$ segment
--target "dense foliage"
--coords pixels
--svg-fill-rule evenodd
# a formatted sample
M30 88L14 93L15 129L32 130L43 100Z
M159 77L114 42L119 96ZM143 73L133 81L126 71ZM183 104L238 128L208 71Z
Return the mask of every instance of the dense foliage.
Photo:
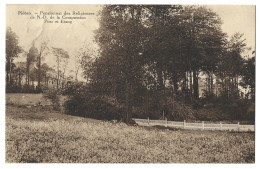
M20 45L19 47L18 36L12 30L9 26L6 31L6 83L8 84L12 83L12 72L14 71L15 65L13 62L15 60L13 59L19 56L17 55L23 51L21 47Z
M74 84L76 85L71 85L66 91L67 96L68 94L67 102L66 100L65 105L66 113L68 114L99 119L107 120L111 120L115 119L120 120L122 119L123 110L112 102L114 101L109 101L109 98L101 98L98 94L94 92L89 90L91 88L86 88L84 85L80 84Z
M249 120L254 122L255 81L255 51L248 55L250 51L242 33L236 33L230 37L221 29L222 23L221 18L213 11L203 6L159 5L104 5L100 13L100 27L95 32L95 44L84 44L75 56L76 61L75 68L75 84L71 77L66 77L65 73L67 68L69 55L66 49L52 47L48 47L48 40L39 43L37 48L33 43L29 52L25 53L27 57L26 64L14 64L13 60L22 50L18 43L18 38L10 28L7 29L6 64L7 92L42 92L44 88L62 90L69 98L65 105L67 113L102 119L121 119L125 122L129 123L132 117L153 118L165 118L176 120L198 117L197 113L206 109L209 113L216 112L225 119L238 120ZM56 57L56 65L55 70L47 65L41 64L42 57L46 54L46 50ZM80 67L87 83L79 86L78 77ZM21 79L25 75L27 85L21 86ZM96 51L90 48L95 45L99 47ZM38 81L36 89L34 82Z
M84 74L88 79L85 89L88 93L80 92L75 94L74 100L79 93L83 96L93 95L102 102L109 103L109 99L114 101L118 107L123 108L122 118L126 123L133 117L167 118L177 120L192 118L191 114L206 109L210 112L218 112L223 118L240 120L245 118L254 122L254 112L252 108L254 101L254 74L255 67L254 56L250 56L251 59L244 59L248 49L242 34L237 33L228 39L227 35L221 30L222 21L216 13L205 7L195 6L165 5L105 5L102 10L100 16L100 27L96 32L96 41L100 48L98 57L90 61L85 61ZM75 103L71 108L67 105L68 111L85 109ZM204 91L199 91L202 87Z

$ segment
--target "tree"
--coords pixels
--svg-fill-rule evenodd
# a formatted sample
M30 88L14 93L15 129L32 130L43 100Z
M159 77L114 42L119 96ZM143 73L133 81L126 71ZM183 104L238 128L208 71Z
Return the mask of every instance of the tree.
M241 75L241 71L243 66L244 59L243 58L243 53L249 49L246 46L245 39L243 38L243 34L237 33L235 33L235 34L231 36L230 40L226 40L225 47L218 63L217 76L219 77L222 90L221 92L223 96L227 98L227 99L234 98L238 98L239 96L239 76Z
M158 89L163 89L167 80L171 81L174 87L174 91L176 94L179 87L178 85L182 80L184 91L189 91L190 97L198 98L198 77L200 72L204 71L211 77L213 77L213 73L216 68L216 64L223 48L223 43L225 35L221 30L221 21L217 14L204 7L195 7L197 6L184 7L176 5L170 6L168 5L164 6L148 6L149 12L148 23L147 25L150 39L147 43L144 54L150 62L149 67L154 70L149 72L156 72L155 79L158 85Z
M170 6L166 5L158 6L142 5L134 6L128 5L124 6L113 5L109 6L105 6L101 14L100 30L99 28L96 38L101 50L100 57L96 61L93 66L93 80L97 82L102 86L102 90L107 89L106 93L114 95L121 100L125 100L126 112L126 120L130 115L134 104L133 97L137 97L136 93L140 88L144 87L155 90L162 91L165 89L167 81L171 80L173 82L175 93L178 89L178 84L183 78L186 83L189 79L190 88L189 86L191 96L197 99L199 94L198 91L198 75L201 70L216 66L215 61L222 49L222 43L224 35L220 29L221 21L219 17L213 12L203 7L194 7ZM94 70L98 68L100 72Z
M38 69L38 87L40 90L41 86L41 73L42 75L41 68L42 64L41 63L43 55L44 57L44 52L46 55L46 49L48 49L48 45L47 47L48 42L42 42L40 46L40 52L38 56L37 55L38 65L37 63Z
M30 72L32 68L31 69L31 65L35 62L37 57L38 57L38 51L36 47L35 48L35 44L33 40L33 44L29 51L28 55L27 53L26 64L26 80L28 87L30 84Z
M206 70L209 76L211 76L216 66L216 61L222 51L222 46L225 35L221 30L221 24L222 24L221 20L216 13L204 7L195 7L191 6L184 9L183 16L183 21L182 26L185 31L184 37L182 37L186 39L186 45L184 49L187 61L189 74L190 74L190 81L192 78L191 84L193 84L193 95L196 100L199 96L198 89L198 75L201 70Z
M67 66L69 56L68 52L61 48L56 48L52 47L52 51L53 53L56 57L56 61L57 65L56 64L57 78L56 80L57 84L57 89L58 89L60 85L60 81L62 76L64 77L66 68ZM63 67L63 74L61 68Z
M12 78L11 74L13 70L13 61L15 57L18 57L18 53L19 54L23 52L22 48L19 46L18 37L12 30L10 27L7 27L6 34L6 83L12 83Z
M77 83L78 79L78 74L79 70L82 65L82 57L81 53L79 53L74 56L76 62L75 65L75 72L74 70L75 74L75 80Z
M15 65L17 65L15 71L14 69L14 73L17 77L16 80L19 87L20 89L22 86L22 78L26 73L26 63L24 62L19 62Z
M247 89L249 86L251 98L254 102L255 98L255 51L252 52L252 53L254 56L250 58L249 59L244 61L244 63L242 67L241 76L242 74L242 79L240 83L241 86Z
M106 92L110 93L110 95L114 95L118 98L125 98L119 100L124 100L125 109L125 113L124 120L128 123L131 118L133 102L133 93L135 84L141 80L136 80L141 77L139 75L142 68L141 65L140 55L143 51L143 47L144 27L141 23L143 18L144 11L141 5L108 5L103 8L101 15L100 26L96 38L101 50L100 56L97 60L93 66L97 68L101 72L94 71L101 76L92 75L94 78L91 80L95 83L100 83L95 86L103 86L103 90L109 89ZM99 77L95 78L94 76Z
M91 67L93 62L94 62L94 58L97 58L98 54L98 50L94 47L95 43L87 43L85 42L82 47L78 50L76 55L74 55L75 61L76 61L75 66L75 80L78 81L78 75L80 68L83 68L85 80L86 79L88 83L91 75L91 71L89 71Z
M56 71L52 68L50 67L49 66L49 65L45 63L44 62L41 66L41 81L44 81L45 87L49 88L48 87L48 84L49 80L51 77L51 73Z

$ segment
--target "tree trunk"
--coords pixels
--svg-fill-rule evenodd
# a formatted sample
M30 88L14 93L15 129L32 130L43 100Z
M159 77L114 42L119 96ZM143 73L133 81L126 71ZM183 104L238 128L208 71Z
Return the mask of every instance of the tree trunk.
M185 81L186 85L185 83L185 89L186 93L184 94L188 95L188 91L189 85L188 76L189 78L188 72L185 72Z
M238 78L238 74L236 77L236 87L238 94L238 98L239 96L239 84L238 80L239 82Z
M30 65L28 65L27 76L27 81L28 87L30 84L29 85L30 80Z
M192 71L190 69L189 75L190 75L189 79L190 77L189 81L190 79L190 98L192 99L193 92L193 88L192 77Z
M40 90L41 86L41 51L39 57L38 70L38 87Z
M58 70L57 81L57 90L59 87L59 75L60 77L59 72Z
M213 73L210 72L210 82L211 94L214 94L213 83Z
M158 63L157 65L157 69L158 79L159 85L158 89L160 90L164 89L163 77L162 73L162 69L160 65Z
M7 70L6 73L6 81L7 83L6 84L10 83L9 82L9 70Z
M176 95L178 90L178 86L177 77L176 76L173 76L173 82L174 88L174 92Z
M215 86L216 92L215 95L217 99L218 97L218 76L216 76L216 81Z
M193 86L194 96L193 94L194 98L194 99L198 99L199 97L199 93L198 88L199 90L198 82L197 71L195 70L193 70Z
M11 76L12 72L12 67L11 69L12 65L10 61L10 67L9 78L9 82L12 83L12 74Z
M125 117L125 121L128 125L131 118L132 112L132 107L131 92L131 84L128 78L126 78L126 97L125 95L126 99L125 97L126 107L126 113L124 119Z
M21 72L19 67L18 75L18 79L19 87L21 87Z

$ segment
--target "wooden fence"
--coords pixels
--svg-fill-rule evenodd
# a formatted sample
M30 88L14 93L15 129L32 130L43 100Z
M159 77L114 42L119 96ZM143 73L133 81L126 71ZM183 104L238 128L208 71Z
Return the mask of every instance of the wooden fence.
M147 119L134 119L136 118L133 119L138 125L143 126L161 126L175 128L187 129L196 130L214 130L233 131L238 131L242 132L249 131L255 131L255 126L253 125L243 125L239 124L239 122L236 124L224 124L220 122L218 123L210 123L206 122L206 124L204 121L195 123L187 123L184 119L183 123L182 121L167 121L167 119L165 120L150 120L149 118Z

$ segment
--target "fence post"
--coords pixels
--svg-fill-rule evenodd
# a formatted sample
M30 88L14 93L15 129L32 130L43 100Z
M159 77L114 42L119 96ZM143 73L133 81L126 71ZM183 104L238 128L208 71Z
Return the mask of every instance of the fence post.
M204 130L204 121L202 121L202 130Z
M222 130L222 123L220 121L220 130Z
M148 119L148 126L150 126L149 124L150 120L149 122L149 116Z
M240 128L239 124L240 126L239 121L237 125L238 131L241 130L238 128Z
M163 112L163 120L165 120L164 111Z
M184 119L183 128L184 130L186 126L186 121Z
M165 116L165 127L167 127L167 118Z

